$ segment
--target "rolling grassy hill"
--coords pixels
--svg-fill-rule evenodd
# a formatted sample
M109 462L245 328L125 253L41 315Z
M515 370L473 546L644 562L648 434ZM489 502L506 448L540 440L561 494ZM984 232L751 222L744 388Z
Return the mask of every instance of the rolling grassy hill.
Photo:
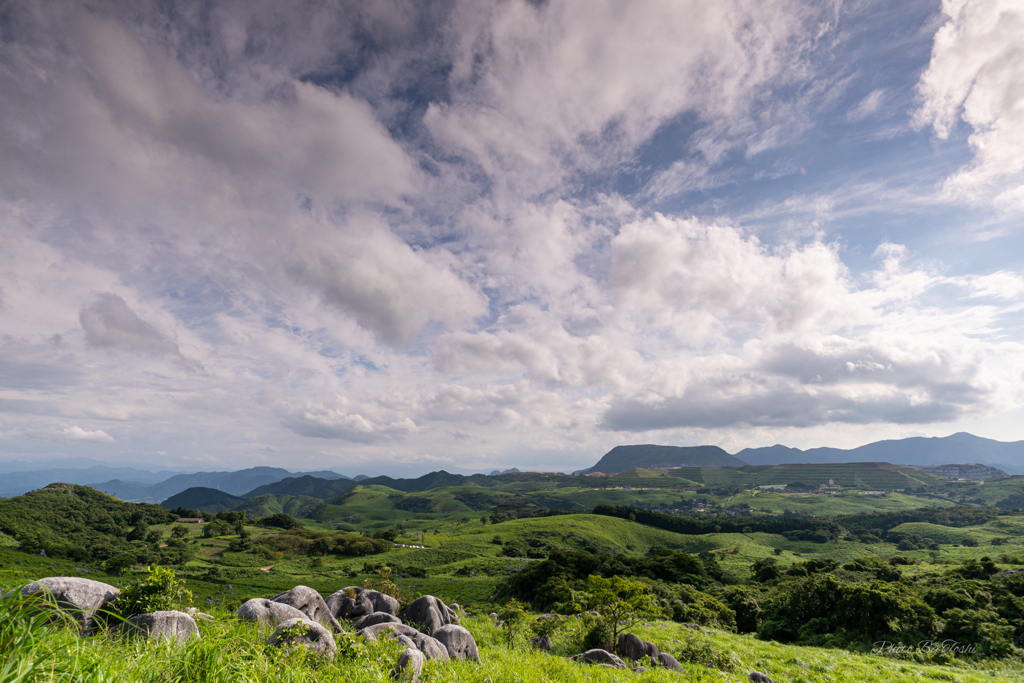
M267 494L243 500L232 509L246 512L249 518L264 517L279 513L284 513L296 518L307 518L319 507L324 504L322 499L303 495Z

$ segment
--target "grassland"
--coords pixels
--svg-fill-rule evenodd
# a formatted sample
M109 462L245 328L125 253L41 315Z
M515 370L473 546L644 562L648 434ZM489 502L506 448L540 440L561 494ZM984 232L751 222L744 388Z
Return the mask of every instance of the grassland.
M657 621L640 625L634 632L677 658L684 670L682 675L659 668L633 673L576 663L564 656L571 651L563 636L556 635L551 653L533 650L522 638L511 648L505 644L505 634L484 615L463 614L463 624L473 634L480 651L480 662L427 662L422 680L434 683L507 682L607 683L625 680L648 683L684 680L706 683L733 683L755 670L769 674L774 680L795 683L918 683L931 680L964 683L1024 680L1024 673L1016 663L996 664L972 661L966 657L944 667L873 655L761 642L751 637L706 630L696 633L678 624ZM381 683L392 680L391 669L399 654L399 645L392 641L364 642L349 633L336 636L341 646L339 655L328 663L299 649L288 651L264 646L269 630L235 620L225 610L213 609L214 621L199 621L201 638L179 646L141 641L127 644L103 635L82 639L68 630L31 630L21 641L0 639L0 656L20 668L22 676L4 678L25 683L36 681L243 681ZM17 644L17 651L3 651Z

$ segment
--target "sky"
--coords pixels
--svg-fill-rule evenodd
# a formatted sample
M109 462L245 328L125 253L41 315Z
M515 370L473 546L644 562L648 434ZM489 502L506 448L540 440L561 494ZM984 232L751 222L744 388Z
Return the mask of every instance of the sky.
M1024 6L1021 0L834 0L456 0L13 2L0 7L0 461L88 457L123 465L234 469L259 465L407 476L434 470L571 470L588 466L618 443L717 444L730 452L766 445L853 447L876 440L962 431L1006 441L1024 439Z

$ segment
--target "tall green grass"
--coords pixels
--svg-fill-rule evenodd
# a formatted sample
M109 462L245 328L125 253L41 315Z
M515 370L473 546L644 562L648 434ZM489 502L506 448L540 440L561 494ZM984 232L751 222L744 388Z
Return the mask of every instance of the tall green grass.
M48 626L46 617L13 598L0 602L0 683L107 683L136 681L178 683L264 682L285 683L388 683L401 646L393 641L363 642L350 633L338 635L339 655L329 662L301 648L282 650L265 645L270 629L235 620L226 612L215 613L216 621L199 621L201 637L178 646L170 642L138 640L125 642L105 632L82 639L75 628L59 621ZM462 623L475 635L482 662L428 662L424 669L423 683L548 683L608 683L627 680L642 683L693 681L712 683L736 683L753 670L768 672L775 680L796 683L916 683L932 680L972 683L988 681L1024 681L1019 662L992 664L963 661L957 666L934 666L842 651L779 645L744 636L719 632L695 632L675 623L656 621L638 627L637 634L678 657L685 671L682 675L654 667L638 674L575 663L565 656L573 652L567 633L556 633L554 654L534 651L524 637L508 648L504 633L485 616L467 616Z

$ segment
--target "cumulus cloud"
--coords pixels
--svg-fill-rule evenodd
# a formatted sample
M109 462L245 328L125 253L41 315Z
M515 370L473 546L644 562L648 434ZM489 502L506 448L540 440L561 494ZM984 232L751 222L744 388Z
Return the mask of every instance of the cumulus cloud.
M116 443L115 439L102 430L87 431L77 426L73 426L63 430L63 435L65 439L72 442L85 441L100 443Z
M416 430L416 424L407 417L395 416L391 422L383 422L380 408L370 405L364 406L361 413L344 397L335 396L323 401L310 400L296 406L284 406L282 424L298 435L324 439L338 439L359 443L370 443L384 439L395 438Z
M931 61L918 86L922 102L915 119L918 125L931 126L940 138L947 138L961 120L973 129L969 139L974 154L973 161L946 179L943 191L951 198L970 202L993 201L1015 212L1024 208L1024 49L1020 37L1024 31L1024 8L1013 0L944 0L942 8L948 19L935 35Z

